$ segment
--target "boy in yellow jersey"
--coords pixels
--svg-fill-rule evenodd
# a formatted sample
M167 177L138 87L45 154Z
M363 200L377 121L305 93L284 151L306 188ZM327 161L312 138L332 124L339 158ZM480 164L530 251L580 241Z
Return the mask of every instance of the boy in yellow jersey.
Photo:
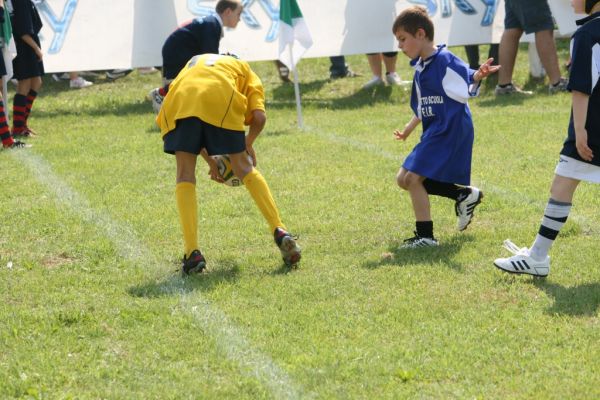
M171 84L156 120L163 136L164 152L175 155L177 167L176 190L177 205L183 232L185 249L182 268L184 274L199 273L206 267L206 261L199 249L197 241L197 204L195 188L195 168L198 155L202 156L209 166L211 179L221 182L216 163L210 156L220 154L228 154L233 172L244 184L269 225L286 265L293 266L300 261L301 250L283 224L267 183L259 171L255 169L256 157L253 144L266 123L264 91L260 79L251 69L248 63L231 56L211 54L204 54L192 58ZM249 126L249 132L245 135L245 126Z

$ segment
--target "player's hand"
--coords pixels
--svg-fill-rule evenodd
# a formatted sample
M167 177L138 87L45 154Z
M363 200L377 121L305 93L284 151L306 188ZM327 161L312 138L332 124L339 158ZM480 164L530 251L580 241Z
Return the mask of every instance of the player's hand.
M395 139L405 141L406 139L406 138L411 134L405 131L407 130L401 130L403 131L397 130L395 130L394 133Z
M492 64L494 60L493 58L489 58L485 63L480 66L478 70L474 75L473 79L476 81L480 81L490 75L497 72L501 67L500 65L494 66L490 64Z
M581 131L576 132L576 145L577 151L581 158L586 161L591 161L593 158L593 153L591 149L588 145L588 135L586 129L582 129Z
M256 167L257 163L255 150L254 150L252 145L248 145L247 143L246 150L246 151L250 157L251 158L253 167Z
M210 157L208 157L208 161L207 161L209 168L208 174L210 177L210 179L220 183L223 183L224 181L220 175L218 169L217 163L214 158Z

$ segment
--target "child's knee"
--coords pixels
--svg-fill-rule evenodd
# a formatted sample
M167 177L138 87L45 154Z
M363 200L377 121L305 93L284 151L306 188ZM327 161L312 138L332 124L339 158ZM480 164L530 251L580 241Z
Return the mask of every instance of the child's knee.
M399 172L396 176L396 182L397 184L401 189L408 190L408 183L406 179L406 174L401 172Z

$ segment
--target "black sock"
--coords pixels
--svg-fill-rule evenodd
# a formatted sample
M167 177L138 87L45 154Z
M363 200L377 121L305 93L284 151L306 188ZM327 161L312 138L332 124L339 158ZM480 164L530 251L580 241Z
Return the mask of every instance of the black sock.
M506 83L508 84L499 84L498 86L501 88L505 88L509 86L510 85L512 84L510 83Z
M423 181L423 185L425 188L428 194L433 195L440 196L452 199L456 201L461 201L467 196L471 193L471 189L467 187L461 186L455 184L436 181L428 178Z
M417 236L424 238L434 238L433 233L433 222L431 221L416 221L416 232Z

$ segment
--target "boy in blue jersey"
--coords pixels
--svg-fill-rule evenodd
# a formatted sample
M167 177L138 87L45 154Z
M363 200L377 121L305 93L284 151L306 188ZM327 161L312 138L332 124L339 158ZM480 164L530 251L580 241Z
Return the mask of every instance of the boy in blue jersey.
M600 98L600 0L571 0L572 5L576 14L586 12L589 16L576 22L580 27L573 35L571 41L571 55L570 78L567 88L572 94L572 107L567 138L564 143L555 172L555 176L550 191L551 195L546 207L538 233L531 248L520 248L509 240L504 241L504 246L515 255L508 258L499 258L494 261L494 265L505 272L538 276L548 276L550 268L549 250L567 219L571 209L574 192L581 180L600 184Z
M469 186L473 137L473 125L467 99L478 94L480 81L501 67L491 65L494 59L489 59L476 71L471 69L442 45L434 46L434 26L425 8L414 6L403 11L395 20L392 30L399 43L399 47L410 59L415 71L411 96L411 107L415 115L402 131L396 130L394 134L397 140L405 140L419 124L423 122L423 133L419 142L405 160L396 177L398 185L410 193L416 220L415 236L405 240L404 248L438 246L438 241L434 238L430 207L429 194L454 199L459 231L465 230L471 221L475 207L481 202L483 194L479 189Z
M169 35L162 48L163 68L162 66L163 87L154 89L148 95L152 103L154 111L158 113L170 84L193 56L210 53L219 55L219 43L224 34L223 27L235 28L239 22L243 8L241 0L219 0L216 5L215 14L201 18L197 18L181 26Z

